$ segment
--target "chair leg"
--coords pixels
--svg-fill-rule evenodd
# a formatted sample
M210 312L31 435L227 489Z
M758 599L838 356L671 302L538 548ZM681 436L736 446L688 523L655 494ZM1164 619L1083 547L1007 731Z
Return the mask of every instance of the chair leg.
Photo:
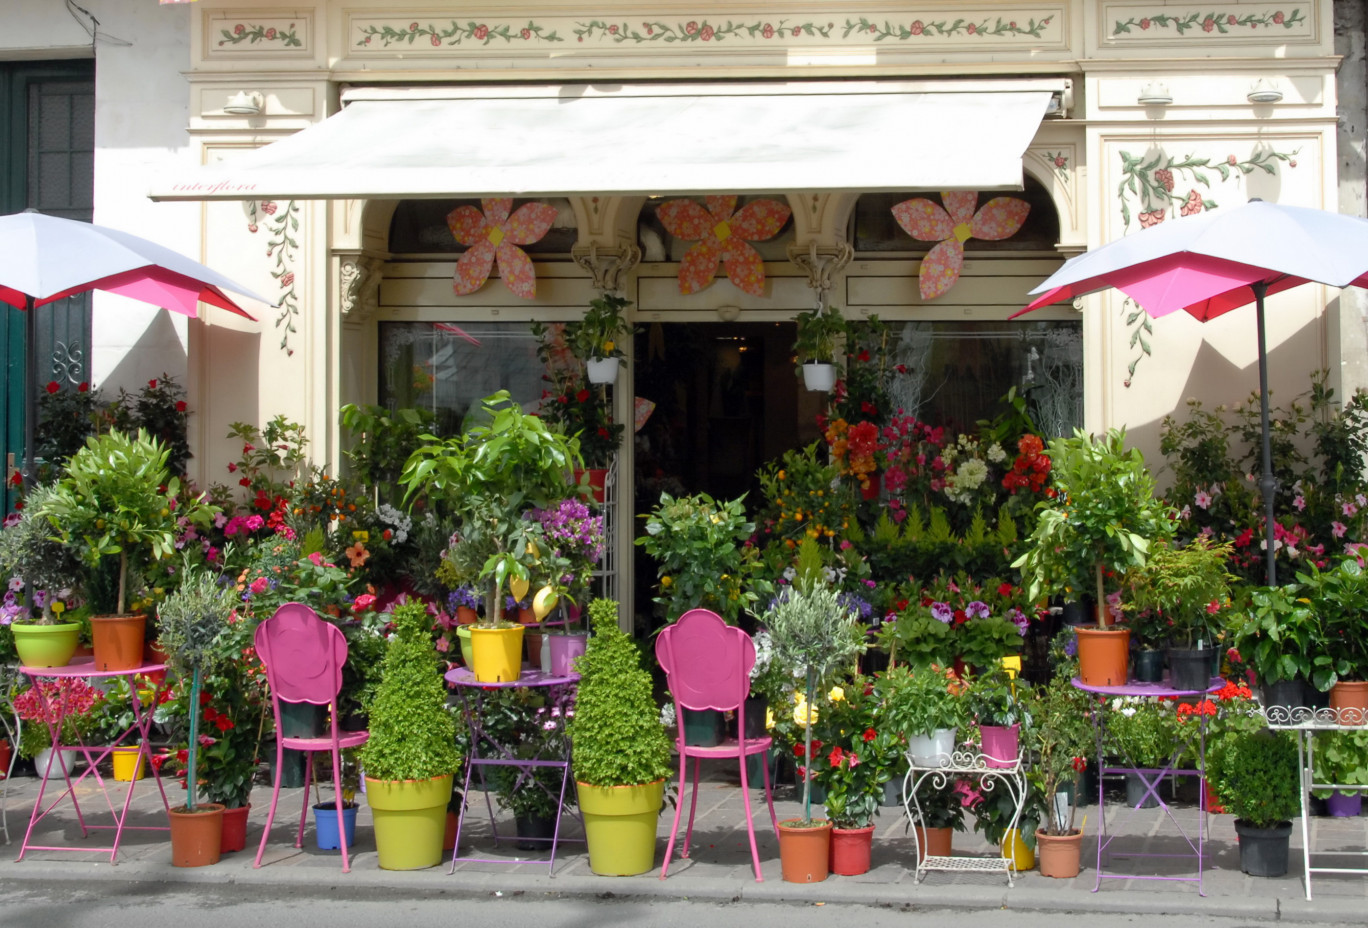
M343 810L343 792L341 788L341 765L340 752L336 741L334 741L331 754L333 767L333 781L339 841L343 864L342 873L350 873L347 838Z
M277 739L277 754L272 797L259 849L254 862L254 869L260 868L263 855L269 839L270 831L277 806L281 784L283 761L283 749Z
M742 752L744 748L744 740L738 754L738 760L740 768L741 790L743 798L748 834L752 856L754 870L757 882L763 882L755 836L749 789L747 766L747 756Z
M762 766L764 787L766 800L776 840L780 839L777 827L777 820L773 805L771 783L769 775L769 768L768 757L766 757L766 763Z
M692 828L694 823L700 776L701 758L694 757L693 780L690 802L690 810L684 846L681 857L688 858L690 854Z
M662 880L666 878L671 860L679 826L682 811L683 797L686 781L686 766L687 758L681 747L679 752L680 760L678 793L673 823L660 876Z
M304 832L310 803L310 789L312 781L312 773L314 752L310 751L303 752L305 769L302 807L295 847L302 848Z

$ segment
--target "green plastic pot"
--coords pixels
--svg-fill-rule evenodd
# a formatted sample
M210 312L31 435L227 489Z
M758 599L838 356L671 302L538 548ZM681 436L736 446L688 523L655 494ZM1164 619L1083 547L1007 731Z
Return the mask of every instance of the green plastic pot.
M52 625L16 624L10 625L21 664L28 667L62 667L70 663L79 643L80 625L76 623L64 623Z
M599 787L577 783L577 795L584 822L591 870L596 874L608 876L631 876L646 872L654 868L658 817L663 803L664 779L647 784L613 787Z
M447 806L452 794L452 774L426 780L384 781L366 777L366 795L372 814L378 862L382 870L413 870L431 867L441 863Z

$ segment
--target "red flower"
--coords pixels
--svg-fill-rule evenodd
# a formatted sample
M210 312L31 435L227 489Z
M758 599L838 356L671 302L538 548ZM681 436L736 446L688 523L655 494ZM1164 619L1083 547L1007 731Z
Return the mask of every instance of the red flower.
M239 484L244 487L249 487L251 482L249 478L245 476L239 480Z
M9 479L10 484L17 487L23 485L23 476L21 472L16 469Z
M177 401L175 405L176 411L182 413L186 411L188 407L186 401Z
M148 388L154 390L157 388L158 381L156 379L148 380Z
M52 394L59 392L60 388L60 384L56 381L49 381L46 387L47 393Z
M90 388L89 382L81 382L78 386L78 392L83 393L88 392Z
M829 762L832 766L837 768L841 767L844 757L844 752L839 745L832 749L827 758Z
M590 397L590 391L586 388L582 388L577 392L575 397L577 402L581 402L582 403L588 401Z
M1072 759L1072 764L1073 768L1076 772L1081 773L1087 768L1087 761L1085 757L1077 756Z
M215 721L215 725L221 732L230 730L235 728L235 724L231 719L221 714Z
M878 735L872 727L871 728L867 728L863 735L863 741L868 742L873 741Z
M226 466L230 473L237 471L237 465L234 463L230 463Z

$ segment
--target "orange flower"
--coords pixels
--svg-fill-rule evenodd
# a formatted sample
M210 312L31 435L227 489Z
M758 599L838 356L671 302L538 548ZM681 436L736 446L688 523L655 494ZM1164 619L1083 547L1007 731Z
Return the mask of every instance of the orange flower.
M349 559L351 567L356 568L363 566L370 555L363 543L358 541L344 552Z

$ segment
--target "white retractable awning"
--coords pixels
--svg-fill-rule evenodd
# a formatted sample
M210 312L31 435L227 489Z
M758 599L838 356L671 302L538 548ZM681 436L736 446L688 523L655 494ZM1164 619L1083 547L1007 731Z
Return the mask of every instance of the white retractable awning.
M1023 156L1063 79L979 82L856 82L659 85L576 85L352 90L341 111L313 127L222 163L167 178L150 193L157 200L480 197L593 194L684 195L808 191L881 191L1021 188Z

